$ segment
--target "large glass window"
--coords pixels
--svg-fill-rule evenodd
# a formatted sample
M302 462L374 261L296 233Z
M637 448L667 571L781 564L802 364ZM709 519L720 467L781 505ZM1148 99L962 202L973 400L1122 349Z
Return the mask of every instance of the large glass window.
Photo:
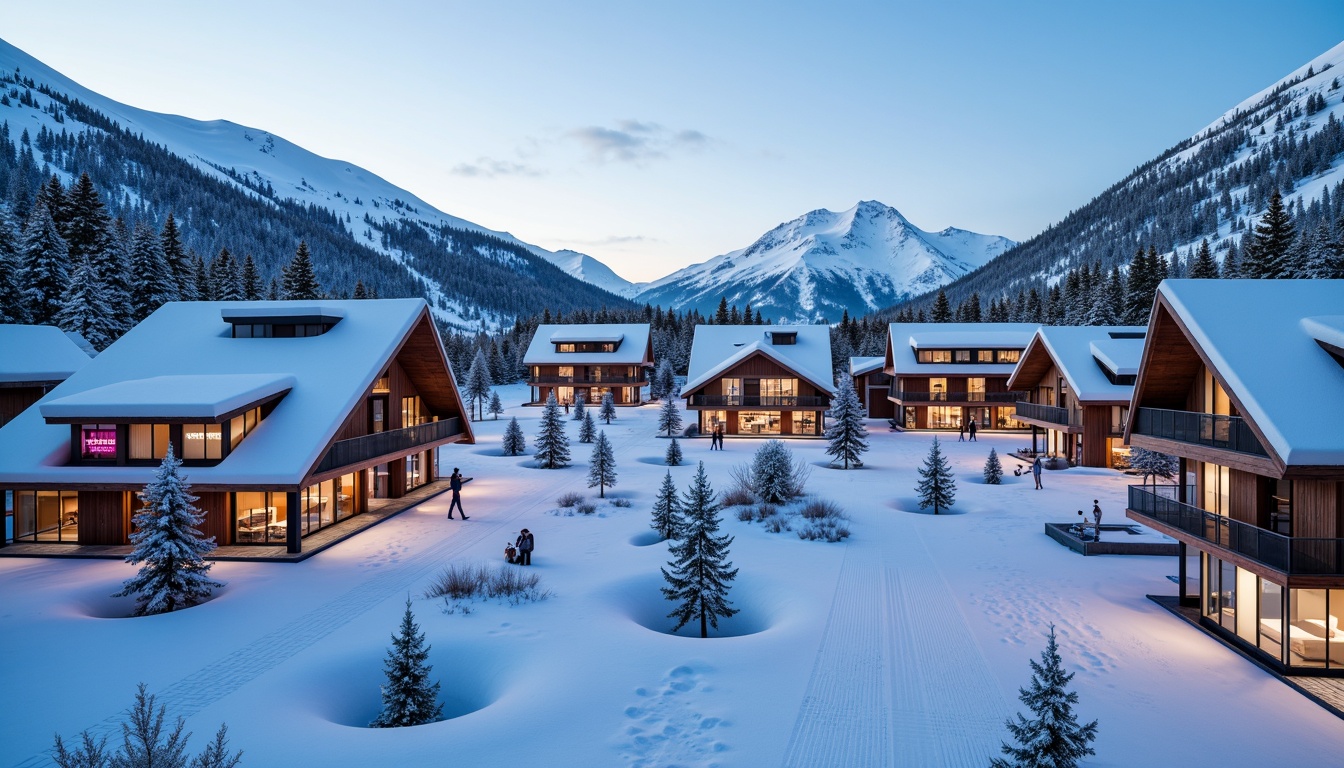
M739 423L739 434L760 435L775 435L780 434L781 416L780 412L740 411L738 415Z
M721 379L722 395L729 397L740 397L743 393L743 388L742 379L737 377L729 377Z
M1288 640L1290 664L1300 666L1325 666L1329 656L1328 649L1331 640L1338 637L1338 621L1327 613L1327 589L1290 589Z
M343 520L357 513L358 509L358 499L356 485L356 475L352 473L335 479L336 520Z
M1277 659L1282 661L1283 587L1266 580L1260 579L1259 611L1259 638L1258 645L1260 649Z
M962 422L962 408L954 406L929 406L927 410L928 422L927 427L933 429L959 429Z
M982 363L994 363L994 350L977 350L977 362Z
M255 429L260 420L260 408L254 408L231 419L229 440L231 451L235 449L245 436Z
M1221 626L1230 632L1236 632L1236 615L1239 606L1237 596L1236 566L1232 563L1225 561L1220 561L1221 567L1219 588L1221 609L1218 620Z
M946 378L929 378L929 385L930 399L934 401L945 401L947 397L948 386Z
M401 426L404 427L416 426L424 423L428 420L423 408L422 399L418 396L402 397L402 419Z
M183 429L183 437L182 458L186 460L217 460L222 458L222 425L216 424L184 424Z
M958 363L967 363L971 362L971 350L954 350L954 361Z
M792 433L796 435L813 435L817 434L818 421L816 412L808 411L794 411L792 414Z
M558 366L557 372L557 376L561 378L572 378L574 375L574 366Z
M407 491L420 486L428 482L428 476L425 458L426 454L422 452L411 454L405 458L405 487Z
M273 544L286 542L288 514L286 494L277 492L238 492L233 495L236 517L235 542L239 544Z
M80 444L81 458L86 461L114 461L117 457L117 435L116 424L83 424L80 430Z
M1222 515L1228 514L1229 506L1229 495L1230 473L1229 468L1205 462L1202 466L1203 500L1203 510Z
M134 460L150 460L161 459L166 455L167 447L170 438L169 425L165 424L130 424L129 429L129 443L128 458Z
M948 363L952 362L952 350L918 350L918 363Z
M979 400L983 402L986 390L986 379L982 377L969 377L967 381L968 400Z
M78 541L78 493L71 491L16 491L13 496L14 512L14 523L13 537L15 541L56 542L73 543Z
M700 412L700 429L703 434L709 434L716 428L721 428L726 431L727 418L726 411L720 410L706 410Z
M996 363L1012 363L1016 364L1019 360L1020 356L1020 350L996 350Z
M791 403L797 392L797 380L790 378L765 378L760 380L760 394L763 399L762 404L773 404L777 403L784 404Z
M992 427L991 420L991 408L987 407L966 407L964 410L964 416L968 424L973 421L979 429L988 429Z
M1016 406L999 406L997 409L997 419L996 424L999 429L1026 429L1031 426L1023 422L1016 419Z
M556 387L554 390L557 400L561 404L568 403L572 403L574 400L575 389L572 387Z

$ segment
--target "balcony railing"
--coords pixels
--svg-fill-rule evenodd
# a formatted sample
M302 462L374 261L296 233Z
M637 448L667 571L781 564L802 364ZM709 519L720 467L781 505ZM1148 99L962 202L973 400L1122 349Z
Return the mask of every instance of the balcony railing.
M722 407L829 407L830 399L822 396L755 396L733 395L694 395L688 398L688 405L693 406Z
M894 389L890 391L890 396L907 403L912 402L975 402L1014 403L1025 397L1027 393L1022 391L1000 392L925 392Z
M1267 452L1247 423L1241 417L1139 407L1133 433L1260 456L1268 456Z
M1081 427L1082 412L1066 408L1022 401L1016 401L1016 417L1021 418L1027 418L1066 426Z
M1290 537L1243 522L1209 512L1176 500L1177 486L1153 486L1151 490L1142 486L1129 486L1129 510L1191 535L1198 539L1289 575L1310 576L1344 576L1344 539ZM1194 495L1194 486L1188 486L1187 499Z
M457 416L433 422L401 429L376 433L339 441L333 444L316 468L315 474L339 467L357 464L384 455L412 451L417 447L462 434L461 423Z
M559 376L532 376L527 379L528 384L563 384L586 385L602 385L609 384L620 385L643 384L647 383L643 377L620 376L612 375L599 378L576 376L565 377Z

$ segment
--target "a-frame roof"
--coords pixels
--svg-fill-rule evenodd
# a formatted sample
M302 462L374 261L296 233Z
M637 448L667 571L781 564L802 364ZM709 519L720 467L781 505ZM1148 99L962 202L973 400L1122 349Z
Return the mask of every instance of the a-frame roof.
M831 377L830 326L818 325L697 325L695 331L688 369L688 379L681 391L688 394L711 381L746 359L757 354L767 357L825 392L833 394L837 391ZM796 344L772 344L772 334L796 334Z

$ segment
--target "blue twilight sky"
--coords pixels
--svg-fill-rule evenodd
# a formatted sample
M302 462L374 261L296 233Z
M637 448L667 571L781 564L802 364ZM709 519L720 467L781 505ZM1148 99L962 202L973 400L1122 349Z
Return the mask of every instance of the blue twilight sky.
M1031 237L1161 151L1194 133L1238 102L1344 40L1344 2L1337 0L1214 1L825 3L765 2L254 2L9 2L0 17L0 36L86 86L133 106L202 119L221 118L271 131L319 154L358 163L450 213L551 249L572 248L599 257L627 279L646 280L747 244L774 225L816 208L844 209L863 199L880 199L929 231L953 226L1020 239Z

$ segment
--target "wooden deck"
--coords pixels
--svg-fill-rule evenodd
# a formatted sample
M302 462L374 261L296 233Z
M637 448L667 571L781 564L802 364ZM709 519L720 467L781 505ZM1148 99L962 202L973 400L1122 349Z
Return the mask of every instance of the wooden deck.
M217 547L206 559L220 561L300 562L449 489L449 481L445 478L415 489L401 498L370 500L369 511L321 529L303 538L301 543L303 551L295 554L287 553L285 545L234 545ZM0 557L43 557L122 560L133 551L131 545L88 545L20 542L0 547Z

